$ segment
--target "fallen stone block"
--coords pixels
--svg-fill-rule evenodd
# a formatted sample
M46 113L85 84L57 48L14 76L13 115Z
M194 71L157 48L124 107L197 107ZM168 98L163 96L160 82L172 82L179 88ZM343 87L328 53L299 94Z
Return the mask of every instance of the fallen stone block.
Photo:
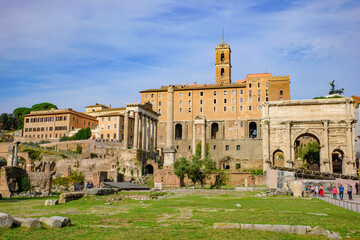
M25 227L31 229L41 228L41 223L38 219L34 218L14 218L14 226L18 226Z
M46 200L45 202L45 206L46 206L58 205L59 204L59 200L55 199L57 200Z
M116 189L112 188L92 188L90 189L84 189L83 192L87 195L105 195L114 194L116 191Z
M58 216L54 216L49 218L44 217L40 218L40 221L44 223L46 225L52 228L60 228L68 226L72 225L71 224L71 222L69 218Z
M315 226L317 227L312 228L312 230L308 232L308 234L313 235L326 235L324 236L328 235L328 231L319 226Z
M329 239L342 239L342 238L339 233L335 232L331 232L327 231L329 232L327 236Z
M214 229L240 229L240 224L238 223L214 223Z
M289 233L304 234L304 235L312 229L310 226L296 225L280 225L260 224L241 224L241 229L244 230L253 230L270 231L284 233Z
M65 203L73 200L77 200L82 198L85 194L84 192L69 192L65 193L62 193L60 196L59 203Z
M13 224L14 220L13 217L8 214L4 213L1 213L0 211L0 228L11 228Z

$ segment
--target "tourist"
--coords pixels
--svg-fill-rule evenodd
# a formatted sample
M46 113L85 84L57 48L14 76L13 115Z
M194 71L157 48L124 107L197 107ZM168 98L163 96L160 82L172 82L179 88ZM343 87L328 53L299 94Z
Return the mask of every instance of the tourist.
M319 186L317 183L315 186L315 191L316 197L319 197Z
M343 200L344 188L342 185L340 185L339 190L339 194L340 200Z
M320 193L320 196L323 197L324 197L324 190L323 185L320 185L320 191L319 189Z
M337 199L337 191L336 186L333 186L332 192L334 200L335 199Z
M347 192L349 196L349 200L352 200L352 186L350 185L348 185L348 189Z
M359 193L359 185L357 181L355 185L356 195L360 194Z

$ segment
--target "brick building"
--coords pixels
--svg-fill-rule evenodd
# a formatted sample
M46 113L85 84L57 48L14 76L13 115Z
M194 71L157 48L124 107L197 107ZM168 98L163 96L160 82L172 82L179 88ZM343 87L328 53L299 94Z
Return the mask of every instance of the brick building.
M40 111L33 111L25 116L24 123L23 136L27 137L47 139L58 139L64 136L68 136L71 131L78 129L90 127L92 129L96 129L98 122L96 118L92 116L72 110L71 107L67 109L55 109Z
M188 157L195 153L194 138L196 143L200 142L200 134L205 134L212 158L218 162L220 167L229 168L238 168L243 161L248 168L260 168L262 156L261 131L260 121L262 115L261 104L266 101L290 100L289 76L273 76L269 73L249 74L244 79L232 82L231 75L231 48L224 41L216 47L215 76L216 84L188 85L177 85L174 89L174 120L175 146L178 152L177 157L183 156ZM154 110L160 112L158 132L158 143L160 148L166 145L167 94L168 86L163 86L158 89L151 89L140 91L142 103L151 102ZM195 119L200 116L206 121L205 131L195 123ZM229 157L240 160L227 164L219 163ZM251 163L246 160L260 160ZM259 164L252 165L256 162Z

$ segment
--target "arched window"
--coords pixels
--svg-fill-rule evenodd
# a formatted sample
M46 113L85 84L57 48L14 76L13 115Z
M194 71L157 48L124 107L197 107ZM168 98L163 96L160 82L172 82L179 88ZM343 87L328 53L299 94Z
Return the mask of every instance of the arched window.
M342 174L343 170L343 164L344 154L342 150L338 149L337 149L332 152L332 161L333 173L337 173Z
M221 67L221 77L225 76L224 75L224 71L225 72L223 67L222 69Z
M213 123L211 126L211 139L216 139L218 131L219 131L219 127L217 123Z
M151 166L150 164L146 166L145 169L145 176L148 175L152 175L154 173L154 169L152 165Z
M176 123L175 130L175 139L177 140L181 140L182 138L182 126L179 122L177 125Z
M221 53L221 62L225 62L223 61L225 60L224 53Z
M283 90L280 90L280 95L283 95Z

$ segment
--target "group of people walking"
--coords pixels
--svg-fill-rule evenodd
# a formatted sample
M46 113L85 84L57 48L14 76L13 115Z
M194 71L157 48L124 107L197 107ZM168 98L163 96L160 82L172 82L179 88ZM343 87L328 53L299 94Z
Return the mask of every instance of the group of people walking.
M343 200L345 188L344 188L341 183L339 187L338 190L334 184L332 191L333 197L335 199L337 199L337 194L339 194L339 199L342 200ZM353 188L349 183L347 189L347 195L348 193L349 200L353 200L352 199ZM356 195L360 194L359 193L359 185L357 182L355 185Z
M307 194L310 195L317 197L323 197L324 195L324 188L322 184L316 184L312 186L313 185L308 184L306 187Z

